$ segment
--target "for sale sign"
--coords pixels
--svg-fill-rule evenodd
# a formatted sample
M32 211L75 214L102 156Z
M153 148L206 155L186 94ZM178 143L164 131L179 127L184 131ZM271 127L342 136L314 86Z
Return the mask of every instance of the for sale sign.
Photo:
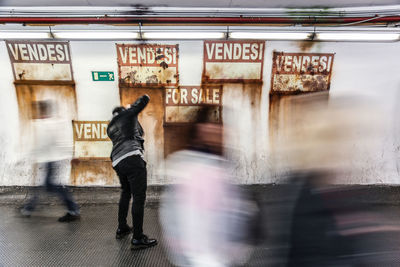
M176 85L178 81L178 45L139 44L116 44L119 70L119 75L120 83L131 86L156 85Z
M334 53L295 53L273 52L273 60L271 88L271 93L284 94L291 94L301 92L313 92L329 90L334 56Z
M214 110L210 116L210 121L221 122L222 87L217 85L213 86L209 85L204 87L198 86L181 86L177 88L165 88L165 119L166 123L185 123L194 121L198 112L203 105L213 105Z
M204 41L204 78L209 81L261 81L262 77L264 56L265 41L254 40L250 41Z

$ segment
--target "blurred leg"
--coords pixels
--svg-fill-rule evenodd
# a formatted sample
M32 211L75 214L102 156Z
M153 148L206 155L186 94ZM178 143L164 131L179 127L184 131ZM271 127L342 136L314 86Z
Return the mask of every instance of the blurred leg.
M78 206L74 201L71 194L69 193L68 189L63 186L59 185L57 185L53 182L55 177L56 177L59 166L59 162L48 162L45 167L46 169L46 178L45 182L46 186L46 190L50 192L56 193L64 203L66 206L68 210L68 212L74 215L78 215L79 214L79 210Z
M35 189L35 192L34 190L33 194L30 198L26 203L23 208L25 211L29 211L30 212L34 210L37 204L38 200L38 194Z

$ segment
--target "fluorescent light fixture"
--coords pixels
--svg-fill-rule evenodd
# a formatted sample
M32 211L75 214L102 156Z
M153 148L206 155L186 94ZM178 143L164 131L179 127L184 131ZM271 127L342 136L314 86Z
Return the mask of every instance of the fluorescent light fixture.
M400 35L398 34L400 33L362 33L352 32L354 33L348 32L343 33L337 32L320 32L322 33L317 33L315 38L313 39L315 40L326 41L395 41L399 40Z
M65 31L53 32L53 34L54 38L61 39L96 39L101 40L105 39L110 40L116 40L116 39L120 40L137 39L139 38L139 34L137 32L127 31L97 31L83 30L81 31Z
M236 39L256 39L275 40L305 40L310 39L311 33L305 32L241 32L237 31L239 32L233 32L229 33L229 38Z
M47 32L39 32L19 31L0 31L0 39L44 39L51 38L50 34Z
M196 32L197 31L158 31L156 32L143 32L142 34L142 38L145 39L221 39L225 38L225 33L223 32L204 32L200 31Z

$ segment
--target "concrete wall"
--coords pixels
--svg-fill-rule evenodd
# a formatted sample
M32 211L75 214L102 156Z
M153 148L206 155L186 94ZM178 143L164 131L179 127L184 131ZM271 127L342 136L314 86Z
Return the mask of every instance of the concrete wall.
M364 142L355 142L351 145L358 155L352 164L357 171L348 173L339 183L366 184L399 184L397 161L400 144L399 132L396 104L399 95L400 77L397 73L400 68L400 47L398 43L341 43L331 42L307 44L300 42L267 41L265 50L262 86L237 83L223 83L223 122L230 130L226 137L227 150L233 162L233 170L235 178L238 182L246 184L280 182L277 175L280 171L270 154L269 123L269 95L271 83L272 51L323 53L335 53L329 94L331 99L347 96L366 99L372 103L370 111L381 118L379 126L381 131L374 150L363 151ZM120 104L120 92L118 86L118 67L115 42L100 42L70 41L72 66L76 86L77 108L77 120L110 121L112 108ZM0 74L0 121L3 121L0 132L0 186L29 185L33 183L31 163L24 158L24 150L20 145L19 130L18 107L10 60L4 42L0 42L0 59L3 63ZM203 41L169 41L153 43L179 44L179 81L181 85L201 85L203 66ZM149 142L147 146L146 158L149 163L149 184L164 184L169 182L162 176L163 160L163 152ZM115 81L105 82L92 82L91 71L114 71L116 77ZM98 178L87 183L83 182L77 185L99 186L108 185L104 179ZM61 178L61 182L71 184L69 172L67 168L65 173ZM365 133L359 130L358 134L360 141ZM117 186L115 178L112 183Z

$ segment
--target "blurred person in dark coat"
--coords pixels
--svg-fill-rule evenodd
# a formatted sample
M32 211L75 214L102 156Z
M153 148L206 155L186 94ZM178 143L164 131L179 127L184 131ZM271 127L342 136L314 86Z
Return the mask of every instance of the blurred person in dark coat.
M363 102L357 98L328 98L324 92L286 98L287 104L290 108L284 124L285 130L278 146L280 150L277 155L281 157L276 163L284 167L289 175L291 184L298 188L298 195L293 208L289 238L288 266L395 266L398 248L385 243L388 235L398 236L400 228L390 222L383 213L374 211L372 206L362 202L369 198L368 193L355 186L344 186L339 184L353 182L348 178L358 174L361 179L363 165L357 165L365 154L374 153L378 147L382 120L378 116L379 106L375 107L375 113L370 113L373 101Z

